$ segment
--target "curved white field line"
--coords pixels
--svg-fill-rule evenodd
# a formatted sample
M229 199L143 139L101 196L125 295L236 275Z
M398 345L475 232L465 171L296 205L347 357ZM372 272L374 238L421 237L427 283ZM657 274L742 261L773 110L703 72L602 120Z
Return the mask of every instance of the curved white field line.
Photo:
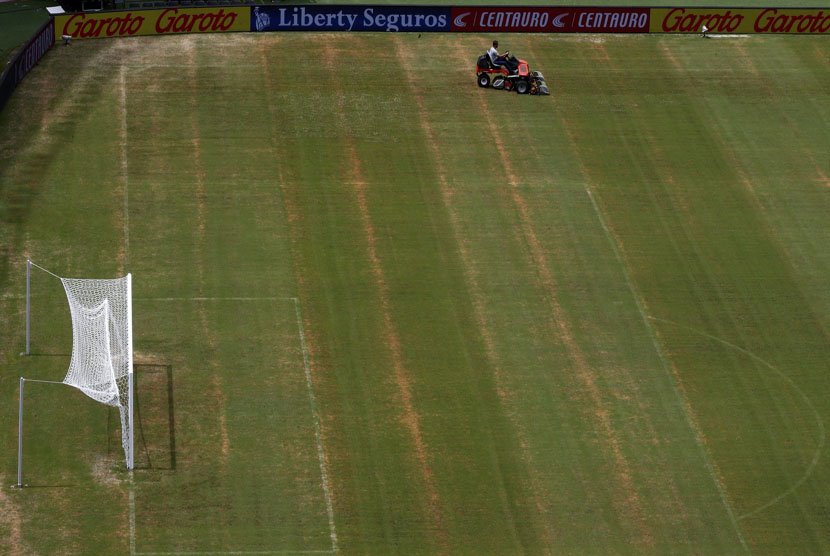
M768 508L795 491L806 481L813 472L818 463L826 441L826 434L824 422L807 395L795 383L792 379L770 363L748 350L730 342L707 333L669 320L648 316L651 320L675 326L709 339L731 348L753 359L779 376L803 399L815 418L819 433L818 445L811 461L802 476L785 491L764 504L753 510L736 517L740 520L753 516Z

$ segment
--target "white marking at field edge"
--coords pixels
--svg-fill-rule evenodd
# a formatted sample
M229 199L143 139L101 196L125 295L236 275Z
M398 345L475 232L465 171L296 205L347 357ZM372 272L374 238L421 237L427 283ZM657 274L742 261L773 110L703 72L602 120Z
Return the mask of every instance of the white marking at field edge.
M722 344L748 356L769 369L785 380L796 393L803 399L815 418L819 433L818 444L812 459L802 476L785 491L757 508L738 516L739 521L761 512L797 490L809 477L813 472L819 460L826 441L826 435L825 426L820 414L816 409L804 391L800 389L792 379L770 363L750 351L728 341L699 330L668 320L655 317L648 317L652 320L669 324L686 330Z
M669 379L678 402L683 411L684 418L693 433L693 436L706 468L717 490L735 532L745 552L751 554L749 547L745 539L740 525L723 486L718 477L711 459L688 408L674 374L671 370L666 356L657 338L655 330L631 279L617 241L607 225L605 218L589 186L585 184L585 189L601 226L618 262L621 267L626 284L633 298L663 369Z
M216 301L287 301L296 299L297 298L283 297L150 297L146 298L134 298L134 301L186 301L193 302Z
M220 554L223 556L230 554L239 554L249 556L256 554L334 554L331 550L243 550L228 550L230 551L207 552L137 552L142 556L150 556L154 555L163 556L207 556L211 554Z
M279 550L257 551L160 551L136 552L136 512L133 473L130 471L129 502L129 534L130 556L207 556L211 555L222 556L238 555L243 556L266 555L314 554L335 554L339 551L326 463L322 443L321 425L310 368L310 364L299 300L295 297L158 297L156 298L138 298L134 300L149 301L193 301L197 302L214 301L291 301L294 305L299 340L303 357L304 371L314 427L317 452L321 475L321 484L324 495L331 539L331 549L319 550Z
M321 425L311 376L309 358L306 343L299 302L298 298L292 298L294 303L298 329L303 357L304 368L310 404L312 411L317 449L320 468L322 485L325 498L330 530L330 534L332 546L331 552L338 552L337 538L334 521L330 490L328 482L328 476L322 444L321 435Z
M124 233L124 269L129 268L129 241L130 237L129 218L129 173L127 149L128 136L127 119L127 98L126 75L126 68L122 66L120 72L120 96L121 118L120 135L121 133L120 163L123 185L123 211Z
M136 515L135 508L134 474L131 470L129 473L130 480L129 493L129 519L130 533L129 538L130 556L136 556L136 537L135 533L136 529L135 516Z

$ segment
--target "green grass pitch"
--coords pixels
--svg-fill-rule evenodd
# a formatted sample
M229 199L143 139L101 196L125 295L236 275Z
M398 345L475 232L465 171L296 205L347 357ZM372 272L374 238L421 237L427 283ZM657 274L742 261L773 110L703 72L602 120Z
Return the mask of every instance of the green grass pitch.
M509 35L500 41L547 76L552 96L529 97L476 87L473 65L491 37L469 35L242 34L84 41L54 48L23 82L0 119L0 554L109 554L580 555L643 554L768 555L830 553L830 458L827 453L830 353L830 45L824 37L565 36ZM137 414L137 470L125 471L117 413L62 385L26 384L24 491L9 489L16 482L18 378L61 380L71 352L71 329L59 282L42 272L33 272L32 356L23 357L26 258L66 277L113 277L133 272Z

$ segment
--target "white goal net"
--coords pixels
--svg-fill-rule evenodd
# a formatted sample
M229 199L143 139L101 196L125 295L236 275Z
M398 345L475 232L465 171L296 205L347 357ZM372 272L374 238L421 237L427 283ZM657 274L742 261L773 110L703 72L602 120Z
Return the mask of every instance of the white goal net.
M73 344L70 364L63 383L77 388L96 401L120 408L122 442L128 469L133 469L133 393L131 279L129 273L126 277L117 279L73 279L61 278L69 302L73 333Z

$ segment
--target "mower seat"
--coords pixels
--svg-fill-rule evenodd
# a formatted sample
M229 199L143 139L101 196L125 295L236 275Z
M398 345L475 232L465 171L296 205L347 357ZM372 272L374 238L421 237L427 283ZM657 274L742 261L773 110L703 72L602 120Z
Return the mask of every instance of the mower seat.
M494 69L492 64L488 52L479 57L477 63L477 67L481 69Z

